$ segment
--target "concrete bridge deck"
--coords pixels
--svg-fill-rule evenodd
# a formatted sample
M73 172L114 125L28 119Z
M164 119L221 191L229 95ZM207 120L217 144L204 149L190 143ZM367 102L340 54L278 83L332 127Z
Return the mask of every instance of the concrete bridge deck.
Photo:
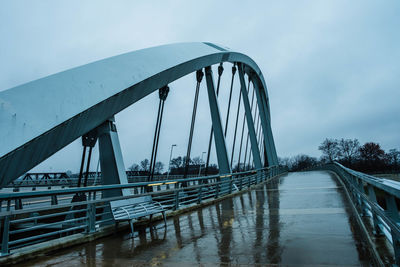
M368 265L370 257L367 252L367 248L353 224L355 220L350 205L346 200L343 189L332 174L322 171L301 173L291 173L280 177L249 192L221 201L218 205L210 206L169 219L167 234L160 224L156 230L142 229L134 240L130 239L127 232L108 237L42 257L35 261L27 263L27 265L106 266L159 265L178 266L201 265L243 265L266 264L317 266L322 265L354 266Z

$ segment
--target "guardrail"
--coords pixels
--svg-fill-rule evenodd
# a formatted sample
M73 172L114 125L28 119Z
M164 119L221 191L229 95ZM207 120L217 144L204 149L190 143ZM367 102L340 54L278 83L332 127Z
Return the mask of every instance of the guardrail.
M274 167L220 176L212 176L155 182L148 182L118 185L92 186L80 188L27 192L19 192L0 194L0 203L5 205L0 213L1 227L1 243L0 256L7 256L11 250L37 243L77 233L94 233L102 226L114 223L109 206L110 201L151 195L153 199L159 202L169 211L176 210L189 205L197 205L208 199L216 199L236 191L241 191L286 171L283 167ZM124 189L131 190L132 195L107 198L101 198L104 193L115 192Z
M77 174L70 176L64 172L59 173L27 173L23 176L13 181L3 188L14 188L14 191L19 191L20 188L27 187L31 187L33 191L37 188L43 187L47 187L51 188L53 186L68 187L72 187L77 186L79 178ZM146 182L149 176L147 175L137 175L132 171L126 171L127 177L129 183L142 182ZM89 172L88 177L87 184L92 186L101 184L101 172ZM154 181L158 181L170 179L178 179L183 178L183 175L163 175L154 175L153 178ZM195 175L188 175L189 178L198 177ZM85 177L87 173L83 173L83 177Z
M352 170L336 162L317 167L317 169L331 170L339 175L350 193L352 199L359 211L360 215L370 216L372 220L372 224L374 228L374 234L379 235L384 235L392 245L396 264L400 267L400 229L399 225L400 221L399 211L400 197L400 182L392 181L376 177Z

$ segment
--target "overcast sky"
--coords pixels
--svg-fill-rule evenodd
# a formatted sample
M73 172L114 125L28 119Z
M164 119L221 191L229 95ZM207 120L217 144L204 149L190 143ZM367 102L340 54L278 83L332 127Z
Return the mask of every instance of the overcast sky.
M67 69L115 55L148 47L178 42L206 41L220 44L248 55L254 59L264 73L270 98L272 127L278 156L285 157L303 153L319 157L318 145L326 138L358 138L361 143L369 141L378 142L386 150L400 147L400 1L395 0L377 1L341 1L337 0L327 1L147 1L50 1L0 1L0 91ZM126 167L145 158L150 158L158 101L158 96L153 94L118 114L116 120ZM171 91L166 103L158 158L167 164L171 144L178 144L173 156L186 154L195 85L194 73L170 85ZM34 169L40 171L53 171L78 170L81 151L80 142L76 141ZM200 156L207 148L210 125L210 118L206 90L202 87L200 93L200 103L196 124L192 156ZM220 102L221 114L225 118L231 65L225 63L224 85L221 89ZM237 103L238 83L235 83L233 103ZM232 138L227 140L230 152ZM94 154L93 163L97 160L98 155ZM227 132L233 134L232 126Z

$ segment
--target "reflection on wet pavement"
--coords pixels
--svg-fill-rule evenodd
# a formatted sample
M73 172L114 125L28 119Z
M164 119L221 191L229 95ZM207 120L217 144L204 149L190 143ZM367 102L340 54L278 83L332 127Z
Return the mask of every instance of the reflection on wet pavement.
M342 188L331 174L324 172L307 172L305 173L291 173L274 180L250 192L222 201L215 205L177 216L168 220L168 230L166 234L161 222L155 229L140 229L138 237L133 240L129 238L129 232L121 233L42 257L37 261L28 265L122 266L131 265L139 266L158 265L180 266L197 265L238 265L270 264L316 266L314 265L363 265L368 263L366 248L359 238L359 234L353 231L351 210L345 200Z

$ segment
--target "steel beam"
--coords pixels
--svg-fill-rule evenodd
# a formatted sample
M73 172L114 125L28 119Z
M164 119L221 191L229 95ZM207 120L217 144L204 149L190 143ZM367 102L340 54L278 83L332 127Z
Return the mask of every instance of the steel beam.
M260 86L255 79L253 82L254 89L256 93L257 104L258 104L260 118L263 132L264 144L266 152L267 157L266 161L269 166L278 165L276 154L270 123L269 112L265 95L262 91Z
M251 147L253 158L254 164L256 169L262 168L260 153L258 146L257 141L255 130L254 123L251 110L245 83L243 69L243 65L240 63L238 63L238 69L240 82L241 86L241 90L245 112L249 135L250 137Z
M241 62L246 66L245 73L253 72L266 91L266 86L261 70L253 60L246 55L209 43L182 43L150 48L132 52L98 61L65 71L0 92L0 186L5 186L55 153L78 138L101 125L104 121L163 86L199 69L224 62Z
M205 68L206 81L211 117L216 149L219 168L220 174L224 174L231 173L231 168L229 162L223 130L221 122L221 118L218 105L216 94L215 92L212 71L210 66Z
M114 123L114 118L113 118L106 121L98 127L98 132L99 146L100 158L101 174L103 185L118 184L128 184L127 178L118 136L115 124ZM103 197L124 196L130 195L129 189L118 189L114 190L103 192Z

